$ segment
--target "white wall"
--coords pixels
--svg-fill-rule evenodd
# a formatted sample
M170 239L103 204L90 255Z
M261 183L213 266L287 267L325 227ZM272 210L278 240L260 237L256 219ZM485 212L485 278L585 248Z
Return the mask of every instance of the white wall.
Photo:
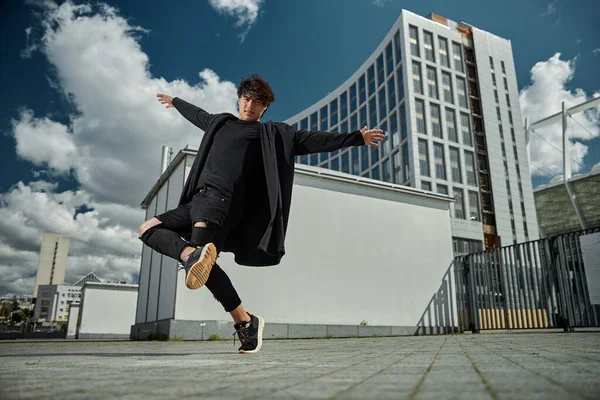
M74 338L76 337L77 329L78 318L79 316L80 304L72 304L70 309L69 320L68 318L67 338Z
M223 254L218 260L232 280L247 310L264 316L268 322L331 324L358 324L364 319L371 325L416 326L432 296L439 288L442 278L453 260L450 219L447 201L418 194L416 190L400 191L382 187L370 187L365 184L337 181L323 177L297 173L286 245L287 253L278 267L245 267L236 265L231 254ZM175 319L190 320L228 320L228 316L206 288L195 291L186 290L184 283L184 271L179 271L177 279L177 291Z
M91 335L129 335L131 327L135 322L136 305L138 292L138 285L114 284L93 283L89 282L82 288L82 301L80 306L79 321L77 332L79 338Z

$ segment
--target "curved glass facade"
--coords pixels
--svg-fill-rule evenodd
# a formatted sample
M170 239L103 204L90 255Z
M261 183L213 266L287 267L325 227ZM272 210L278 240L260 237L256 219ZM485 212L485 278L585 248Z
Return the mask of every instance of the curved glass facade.
M456 199L452 206L453 234L462 238L471 250L470 240L480 244L484 231L486 245L493 247L502 235L504 244L537 238L535 211L530 183L522 185L520 173L528 168L524 138L519 144L513 133L511 145L515 147L514 160L508 160L504 150L506 138L497 132L502 129L503 112L509 116L504 128L522 132L522 128L513 124L510 97L517 106L516 76L513 94L507 85L507 70L514 72L510 42L486 32L450 21L435 15L425 18L404 10L374 52L352 76L326 97L286 121L298 129L344 132L356 130L364 126L383 129L387 137L378 148L363 146L334 152L297 157L297 162L448 195ZM488 54L495 54L497 63L501 62L507 102L501 106L488 62ZM524 202L525 196L531 207L518 216L507 206L516 201ZM523 182L530 180L528 173L523 173ZM510 193L510 187L518 188L520 193ZM516 148L522 145L523 149L518 157ZM503 167L513 163L517 168Z

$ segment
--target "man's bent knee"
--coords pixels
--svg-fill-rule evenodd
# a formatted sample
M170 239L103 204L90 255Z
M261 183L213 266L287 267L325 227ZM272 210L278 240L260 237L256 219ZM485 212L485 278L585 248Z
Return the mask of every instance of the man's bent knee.
M146 221L140 225L139 230L139 237L141 238L146 231L154 226L158 225L162 223L160 220L155 217L151 219Z
M207 227L207 223L204 221L199 221L194 223L194 227L200 227L205 228Z

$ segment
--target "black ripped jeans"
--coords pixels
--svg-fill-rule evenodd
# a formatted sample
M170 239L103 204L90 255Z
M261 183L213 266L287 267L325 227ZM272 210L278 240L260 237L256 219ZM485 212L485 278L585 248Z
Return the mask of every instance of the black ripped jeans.
M180 254L186 246L198 247L213 242L219 252L224 244L228 233L237 221L230 211L231 203L231 198L223 194L215 188L203 186L193 198L191 202L157 216L162 223L147 230L139 239L149 247L162 254L180 261ZM226 312L231 312L240 305L241 301L227 274L215 262L206 285L213 295L222 305ZM197 227L193 225L197 222L205 222L207 227ZM190 240L186 241L182 237L189 236L190 226L192 230Z

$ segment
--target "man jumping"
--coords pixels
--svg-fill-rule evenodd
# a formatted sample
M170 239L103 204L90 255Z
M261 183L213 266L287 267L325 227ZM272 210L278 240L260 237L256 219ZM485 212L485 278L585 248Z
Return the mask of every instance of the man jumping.
M220 251L233 253L237 264L251 266L269 266L278 264L285 253L284 243L290 209L294 172L294 160L297 155L334 151L346 147L364 145L376 146L383 138L382 130L363 128L354 132L344 133L298 130L287 124L273 121L259 122L266 110L275 99L270 86L257 74L241 81L237 91L239 110L239 117L229 113L211 114L179 98L158 93L158 100L168 108L174 107L188 120L205 132L180 198L178 207L152 218L141 225L139 231L140 238L146 245L160 253L180 261L186 273L186 287L195 290L205 285L233 319L236 333L241 342L240 353L257 353L262 345L263 318L246 312L238 295L228 276L215 261Z

